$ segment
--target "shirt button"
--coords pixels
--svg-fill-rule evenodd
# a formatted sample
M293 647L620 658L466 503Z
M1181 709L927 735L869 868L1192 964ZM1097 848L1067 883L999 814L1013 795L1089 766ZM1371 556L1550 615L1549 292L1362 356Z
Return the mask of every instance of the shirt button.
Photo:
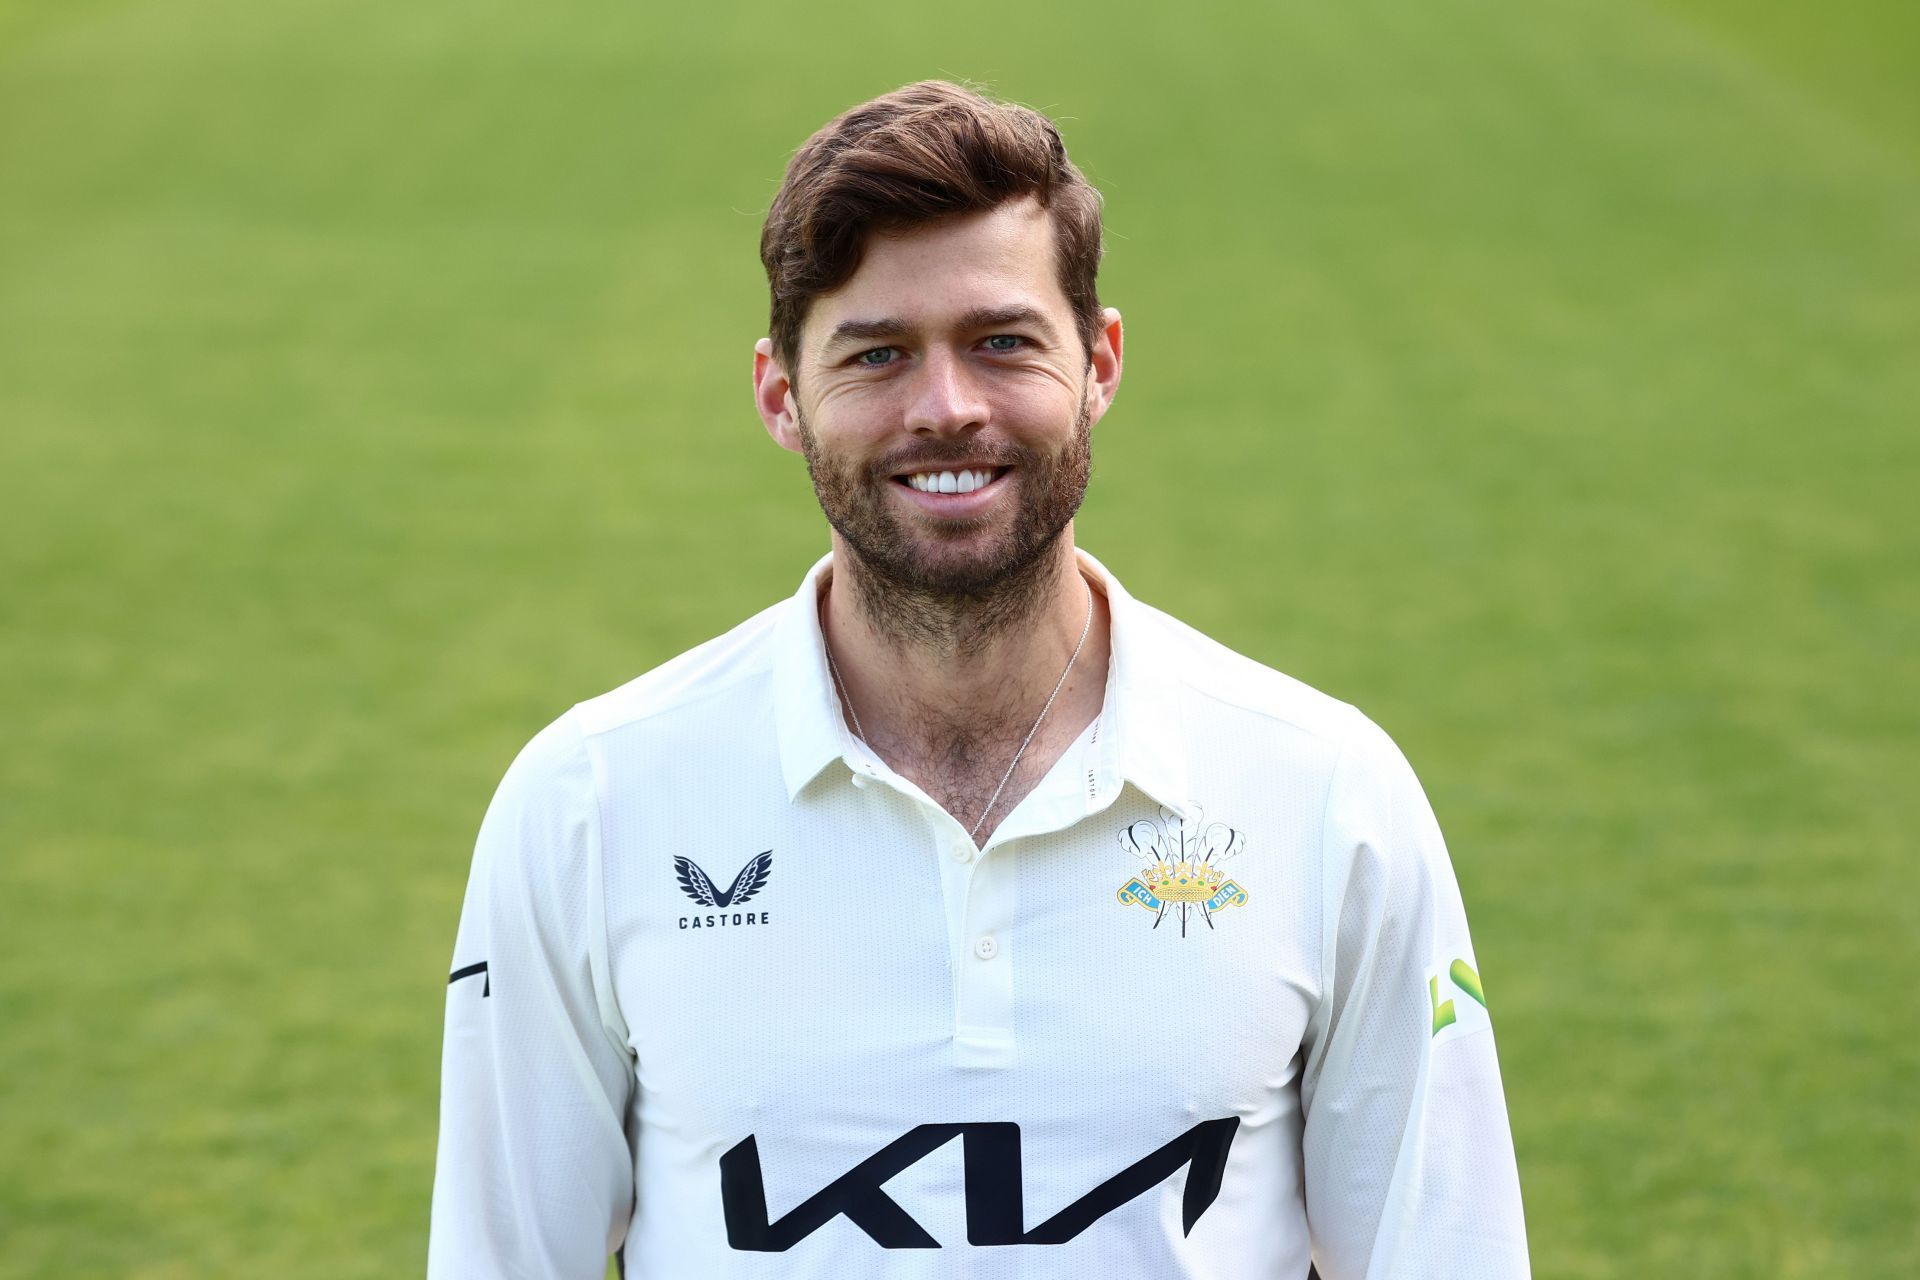
M998 947L996 939L990 935L979 937L974 946L975 953L981 960L991 960L997 955Z
M975 847L970 841L965 843L958 843L953 846L952 855L956 861L965 864L973 861L977 852Z

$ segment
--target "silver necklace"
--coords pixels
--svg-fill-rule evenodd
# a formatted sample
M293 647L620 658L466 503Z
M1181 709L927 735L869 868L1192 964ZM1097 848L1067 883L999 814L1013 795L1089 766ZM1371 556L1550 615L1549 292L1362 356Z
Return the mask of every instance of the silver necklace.
M989 816L1027 748L1051 709L1080 655L1090 631L1093 609L1093 595L1090 584L1083 578L1087 594L1087 611L1081 634L1071 655L1057 682L1023 741L1017 750L984 809L968 834L977 843L978 831ZM832 653L831 646L827 645L823 642L836 686L852 719L855 732L865 742L866 737L856 710Z

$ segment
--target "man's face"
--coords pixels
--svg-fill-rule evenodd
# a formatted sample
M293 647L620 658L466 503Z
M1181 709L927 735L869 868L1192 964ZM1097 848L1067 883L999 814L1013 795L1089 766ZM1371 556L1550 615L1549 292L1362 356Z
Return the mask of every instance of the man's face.
M798 391L788 390L791 426L830 524L867 569L888 582L920 593L978 597L1030 567L1053 547L1081 504L1090 472L1090 428L1106 408L1118 376L1118 315L1102 333L1091 365L1054 271L1053 229L1045 210L1025 199L991 210L872 239L854 276L838 290L815 300L800 337Z

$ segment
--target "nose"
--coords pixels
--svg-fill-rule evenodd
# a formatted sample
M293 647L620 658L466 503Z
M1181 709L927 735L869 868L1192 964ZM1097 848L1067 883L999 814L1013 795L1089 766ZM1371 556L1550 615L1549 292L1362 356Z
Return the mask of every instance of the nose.
M990 415L990 407L979 381L953 353L936 347L925 355L922 367L915 375L904 426L915 433L934 435L955 435L986 425Z

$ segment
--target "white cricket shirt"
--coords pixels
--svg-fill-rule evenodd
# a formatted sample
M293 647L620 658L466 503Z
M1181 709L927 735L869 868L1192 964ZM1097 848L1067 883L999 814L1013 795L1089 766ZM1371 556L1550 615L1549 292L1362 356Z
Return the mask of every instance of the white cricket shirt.
M822 559L792 598L615 691L576 706L532 740L506 774L479 835L449 982L429 1275L437 1280L598 1280L617 1249L629 1277L1195 1278L1322 1280L1508 1280L1528 1275L1520 1193L1485 1000L1449 856L1419 784L1391 740L1356 710L1226 649L1130 596L1084 552L1080 564L1111 605L1111 662L1102 713L976 853L963 825L852 737L835 699L818 622Z

